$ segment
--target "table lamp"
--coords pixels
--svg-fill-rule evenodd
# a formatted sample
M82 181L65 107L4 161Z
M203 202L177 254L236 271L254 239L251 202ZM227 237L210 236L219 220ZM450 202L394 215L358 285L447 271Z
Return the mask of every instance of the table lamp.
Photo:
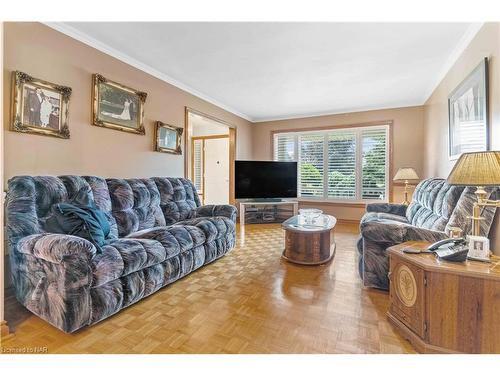
M405 167L401 168L399 168L396 174L393 179L393 181L404 181L405 185L404 194L404 201L401 203L408 206L410 203L408 199L408 192L409 180L418 180L419 178L417 174L413 168Z
M487 199L487 193L484 189L485 186L496 186L500 185L500 151L488 151L484 152L474 152L462 154L456 163L446 181L451 185L468 186L477 186L475 193L478 202L474 202L472 220L472 236L480 236L480 224L483 219L480 215L482 207L491 206L500 207L500 200L493 200Z

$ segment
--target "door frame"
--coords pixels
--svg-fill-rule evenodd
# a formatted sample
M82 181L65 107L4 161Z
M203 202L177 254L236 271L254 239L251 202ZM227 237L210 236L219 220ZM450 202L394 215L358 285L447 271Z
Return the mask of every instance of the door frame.
M185 109L184 136L184 148L185 152L184 163L184 177L189 179L190 162L192 154L191 143L191 136L189 132L189 114L195 114L204 117L228 127L229 131L229 203L235 205L235 194L234 187L235 171L236 149L236 135L237 137L236 127L232 124L216 117L186 106Z
M202 198L202 203L205 204L205 167L206 166L205 161L205 140L214 139L222 139L229 138L229 134L222 134L220 135L198 136L191 137L191 150L195 149L194 148L194 143L197 139L202 141L202 147L203 161L202 165L203 169L202 174L202 194L201 192ZM191 176L194 176L194 162L195 158L191 157L190 168Z

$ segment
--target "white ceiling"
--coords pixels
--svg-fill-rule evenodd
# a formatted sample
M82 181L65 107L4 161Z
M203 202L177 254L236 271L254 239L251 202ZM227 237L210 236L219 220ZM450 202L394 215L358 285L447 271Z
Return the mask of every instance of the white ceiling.
M61 31L241 116L255 122L267 120L385 108L420 105L426 100L444 74L478 30L480 25L465 23L173 23L93 22L89 23L60 23L48 25Z

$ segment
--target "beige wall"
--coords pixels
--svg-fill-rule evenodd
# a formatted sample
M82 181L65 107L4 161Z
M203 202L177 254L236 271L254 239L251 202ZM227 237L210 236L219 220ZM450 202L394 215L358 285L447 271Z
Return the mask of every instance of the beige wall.
M237 158L251 158L251 124L247 121L128 65L114 58L38 23L6 23L4 33L4 68L3 73L4 115L5 159L5 180L13 176L23 174L33 175L88 174L109 177L182 176L184 172L183 157L153 151L153 126L156 119L180 127L184 127L184 107L188 106L233 124L237 127ZM11 74L15 69L48 81L69 86L73 89L70 104L70 126L71 139L66 140L49 137L17 133L8 130L10 122ZM145 108L146 135L142 136L91 126L91 77L92 73L99 73L108 78L123 84L148 93Z
M424 105L425 152L424 165L424 176L429 177L434 176L447 177L455 162L448 159L448 112L447 100L448 96L465 77L477 66L484 57L489 57L489 99L490 137L492 149L500 150L500 68L499 64L500 50L500 28L499 23L488 23L483 26L475 37L440 83ZM499 255L500 253L500 228L498 214L492 230L492 246Z
M408 107L392 109L361 112L324 116L266 122L254 124L253 133L253 158L259 160L272 160L271 139L271 131L275 130L292 129L310 127L338 126L352 124L359 124L376 121L393 120L393 174L400 167L406 166L413 167L421 177L423 173L423 161L422 146L424 137L423 130L423 107ZM353 207L314 203L313 205L344 220L359 220L365 211L364 207ZM402 201L402 186L394 186L393 201L398 202ZM301 202L301 206L307 205Z

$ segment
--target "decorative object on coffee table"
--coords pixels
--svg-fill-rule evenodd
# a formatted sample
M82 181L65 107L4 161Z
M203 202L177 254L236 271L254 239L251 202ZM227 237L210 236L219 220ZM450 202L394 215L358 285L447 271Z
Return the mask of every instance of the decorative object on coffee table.
M312 208L308 208L304 209L300 209L299 211L299 215L303 220L305 224L311 224L311 225L322 215L323 211L318 209Z
M404 201L401 203L405 205L410 205L410 201L408 199L408 191L409 181L412 180L418 180L419 178L417 174L413 168L407 167L402 167L404 168L399 168L399 169L393 179L393 181L404 181L405 185L404 192Z
M390 305L387 314L390 321L403 336L410 341L419 352L430 353L500 353L500 348L498 311L500 311L500 258L493 256L490 263L469 261L457 263L439 260L433 253L407 254L402 251L407 248L423 250L430 246L428 242L409 241L388 248L390 263Z
M328 215L322 215L311 221L307 220L301 215L296 215L282 223L282 227L285 232L285 247L282 257L290 262L305 265L318 265L326 263L333 259L335 252L334 227L337 221L335 217Z

